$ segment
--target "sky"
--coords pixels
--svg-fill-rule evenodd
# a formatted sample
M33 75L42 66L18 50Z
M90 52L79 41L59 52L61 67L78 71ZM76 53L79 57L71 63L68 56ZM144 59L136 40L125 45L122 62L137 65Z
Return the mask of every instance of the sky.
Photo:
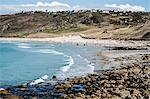
M130 11L145 11L150 12L150 0L0 0L0 14L9 14L24 11L46 11L44 10L53 11L71 10L92 9L109 9L113 10Z

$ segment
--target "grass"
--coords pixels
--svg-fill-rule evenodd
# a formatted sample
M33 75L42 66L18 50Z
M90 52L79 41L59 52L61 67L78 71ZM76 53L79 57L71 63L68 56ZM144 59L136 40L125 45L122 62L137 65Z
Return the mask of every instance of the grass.
M89 29L87 27L83 27L77 26L79 27L73 27L65 29L63 28L55 30L57 29L54 30L50 29L46 29L42 32L48 33L57 34L61 34L75 32L79 32L84 31Z

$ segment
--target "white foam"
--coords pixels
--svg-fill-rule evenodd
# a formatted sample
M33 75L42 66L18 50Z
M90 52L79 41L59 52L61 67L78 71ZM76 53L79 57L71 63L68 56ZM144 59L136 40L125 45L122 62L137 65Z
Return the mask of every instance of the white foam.
M34 81L30 83L30 85L34 85L45 82L43 79L39 78L40 79L34 80Z
M61 68L61 71L65 72L69 70L70 68L74 63L74 61L72 57L70 56L65 56L69 58L66 60L68 65Z
M65 66L61 68L61 71L65 72L69 70L70 68L70 66Z
M61 68L61 71L65 72L69 70L70 68L74 63L74 61L72 57L64 54L63 52L55 51L57 50L45 49L40 49L33 52L46 53L58 55L62 55L68 58L66 61L67 63L66 62L67 66L66 64L65 66Z
M20 48L32 48L29 46L25 46L21 45L23 46L17 46Z
M78 76L84 76L90 73L93 73L94 72L94 68L95 68L93 63L89 61L89 60L78 54L79 55L75 55L78 56L74 58L78 60L76 61L80 60L78 61L82 60L80 61L84 63L75 64L77 65L75 66L68 67L70 66L69 65L62 67L61 70L57 75L59 79L64 79L68 77L73 78L71 77ZM69 58L68 60L65 61L68 62ZM71 65L71 62L70 63Z
M45 82L45 80L49 79L48 78L48 75L45 75L40 78L31 82L30 85L34 85Z
M32 48L28 45L30 44L24 43L19 43L17 44L19 48Z
M30 44L24 43L19 43L16 45L24 46L28 46Z
M64 55L64 53L56 51L57 50L44 49L40 49L33 52L46 53L58 55Z
M72 57L70 55L68 60L69 62L69 66L72 66L74 63L74 61Z
M42 77L40 77L44 80L48 79L48 75L45 75Z

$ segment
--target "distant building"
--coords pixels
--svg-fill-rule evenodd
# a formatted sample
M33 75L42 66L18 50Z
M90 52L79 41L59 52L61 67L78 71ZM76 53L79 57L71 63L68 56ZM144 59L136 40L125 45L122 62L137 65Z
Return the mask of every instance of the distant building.
M110 13L109 10L102 10L102 13L109 14Z
M120 18L120 23L123 24L129 24L127 23L134 21L132 20L134 19L130 18L126 17L128 18Z
M113 17L115 17L119 15L115 13L110 15Z
M97 10L93 9L92 8L91 12L97 12Z
M120 11L119 15L122 16L125 14L121 12Z

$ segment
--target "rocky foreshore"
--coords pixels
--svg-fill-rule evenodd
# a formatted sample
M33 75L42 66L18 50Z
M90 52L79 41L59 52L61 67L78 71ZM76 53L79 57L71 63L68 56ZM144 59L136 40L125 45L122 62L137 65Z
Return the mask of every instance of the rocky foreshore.
M150 54L144 54L140 55L140 60L142 61L137 61L129 65L124 66L120 68L115 68L111 70L102 71L101 73L91 74L90 74L85 77L81 77L70 79L69 78L64 81L66 82L58 82L57 84L45 83L40 84L32 86L31 85L11 86L0 90L0 97L4 99L21 99L19 98L28 99L30 98L35 99L40 99L38 98L45 99L49 99L53 98L58 99L105 99L121 99L119 98L126 99L149 99L150 97Z

